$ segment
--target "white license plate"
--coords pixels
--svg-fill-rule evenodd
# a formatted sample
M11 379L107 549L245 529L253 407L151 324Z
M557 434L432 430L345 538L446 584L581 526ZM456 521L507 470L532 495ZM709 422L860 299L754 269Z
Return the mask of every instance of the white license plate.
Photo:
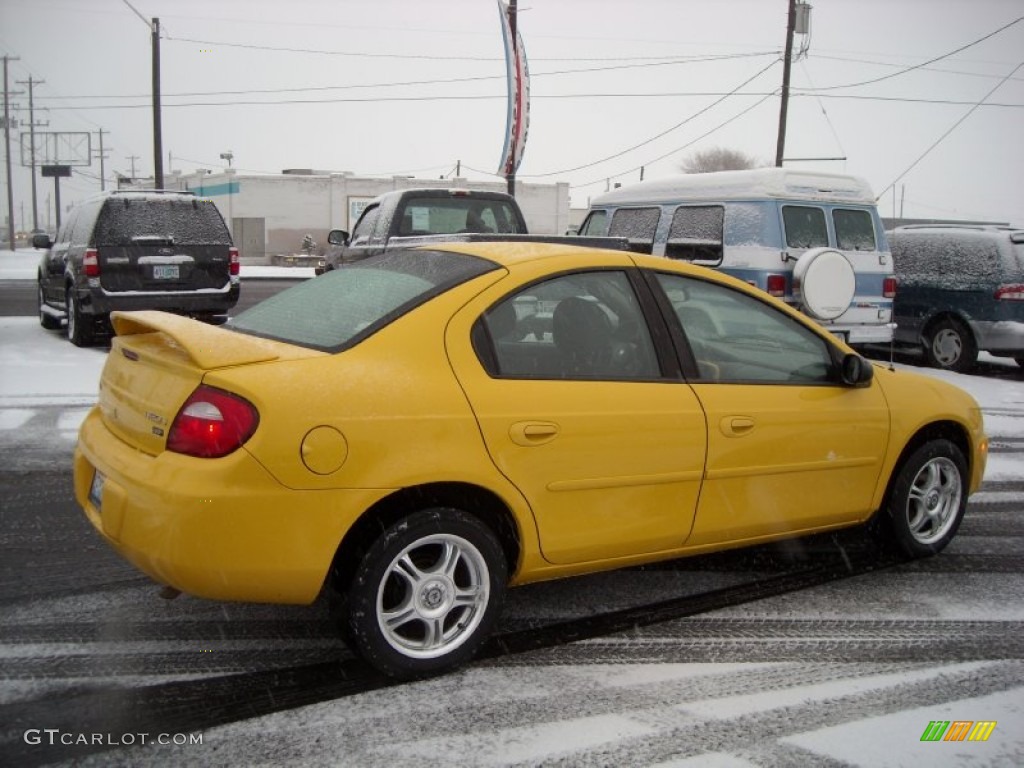
M179 279L179 265L157 265L153 267L153 275L154 279Z
M88 499L98 512L102 511L101 507L102 503L102 494L105 481L105 476L96 470L91 484Z

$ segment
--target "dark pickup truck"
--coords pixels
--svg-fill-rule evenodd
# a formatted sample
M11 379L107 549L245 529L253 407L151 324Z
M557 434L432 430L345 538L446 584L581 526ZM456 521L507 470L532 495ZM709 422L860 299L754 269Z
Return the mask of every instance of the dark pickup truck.
M529 235L524 217L514 197L501 192L443 189L404 189L383 194L369 203L356 223L351 233L341 230L332 230L328 237L329 248L323 269L317 268L317 274L397 247L407 247L444 241L479 240L554 242L618 249L629 248L626 238L589 238L537 235Z

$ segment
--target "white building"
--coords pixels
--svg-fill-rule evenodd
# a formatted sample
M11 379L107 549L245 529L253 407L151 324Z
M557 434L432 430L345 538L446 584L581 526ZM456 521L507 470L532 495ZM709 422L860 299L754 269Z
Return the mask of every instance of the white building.
M234 240L243 258L250 261L299 252L305 235L311 235L322 252L327 244L327 233L333 229L351 230L366 203L380 194L397 189L457 187L478 190L507 191L504 181L484 182L461 179L429 179L400 176L389 178L360 177L347 172L334 172L294 169L276 175L246 174L227 169L211 175L204 171L188 174L175 173L165 177L165 189L191 190L196 194L213 200L231 229ZM564 234L570 225L568 183L544 184L516 182L516 199L524 214L530 232L538 234Z

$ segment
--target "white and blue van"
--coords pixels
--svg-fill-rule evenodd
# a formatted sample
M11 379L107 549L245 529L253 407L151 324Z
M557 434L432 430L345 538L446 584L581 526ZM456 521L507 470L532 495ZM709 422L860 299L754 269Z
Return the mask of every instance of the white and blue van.
M871 189L865 181L853 176L775 168L683 175L619 188L593 199L579 235L628 237L631 250L688 261L726 272L792 304L850 344L887 343L893 339L893 301L896 290L893 261Z

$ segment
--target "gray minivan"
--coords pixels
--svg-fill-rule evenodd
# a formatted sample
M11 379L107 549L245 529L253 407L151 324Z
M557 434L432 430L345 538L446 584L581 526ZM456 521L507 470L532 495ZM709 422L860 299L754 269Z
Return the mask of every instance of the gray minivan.
M907 225L887 232L899 287L894 301L894 313L897 326L894 336L896 342L922 347L931 366L962 372L970 370L975 364L980 350L996 356L1013 358L1024 367L1024 228L986 225Z

